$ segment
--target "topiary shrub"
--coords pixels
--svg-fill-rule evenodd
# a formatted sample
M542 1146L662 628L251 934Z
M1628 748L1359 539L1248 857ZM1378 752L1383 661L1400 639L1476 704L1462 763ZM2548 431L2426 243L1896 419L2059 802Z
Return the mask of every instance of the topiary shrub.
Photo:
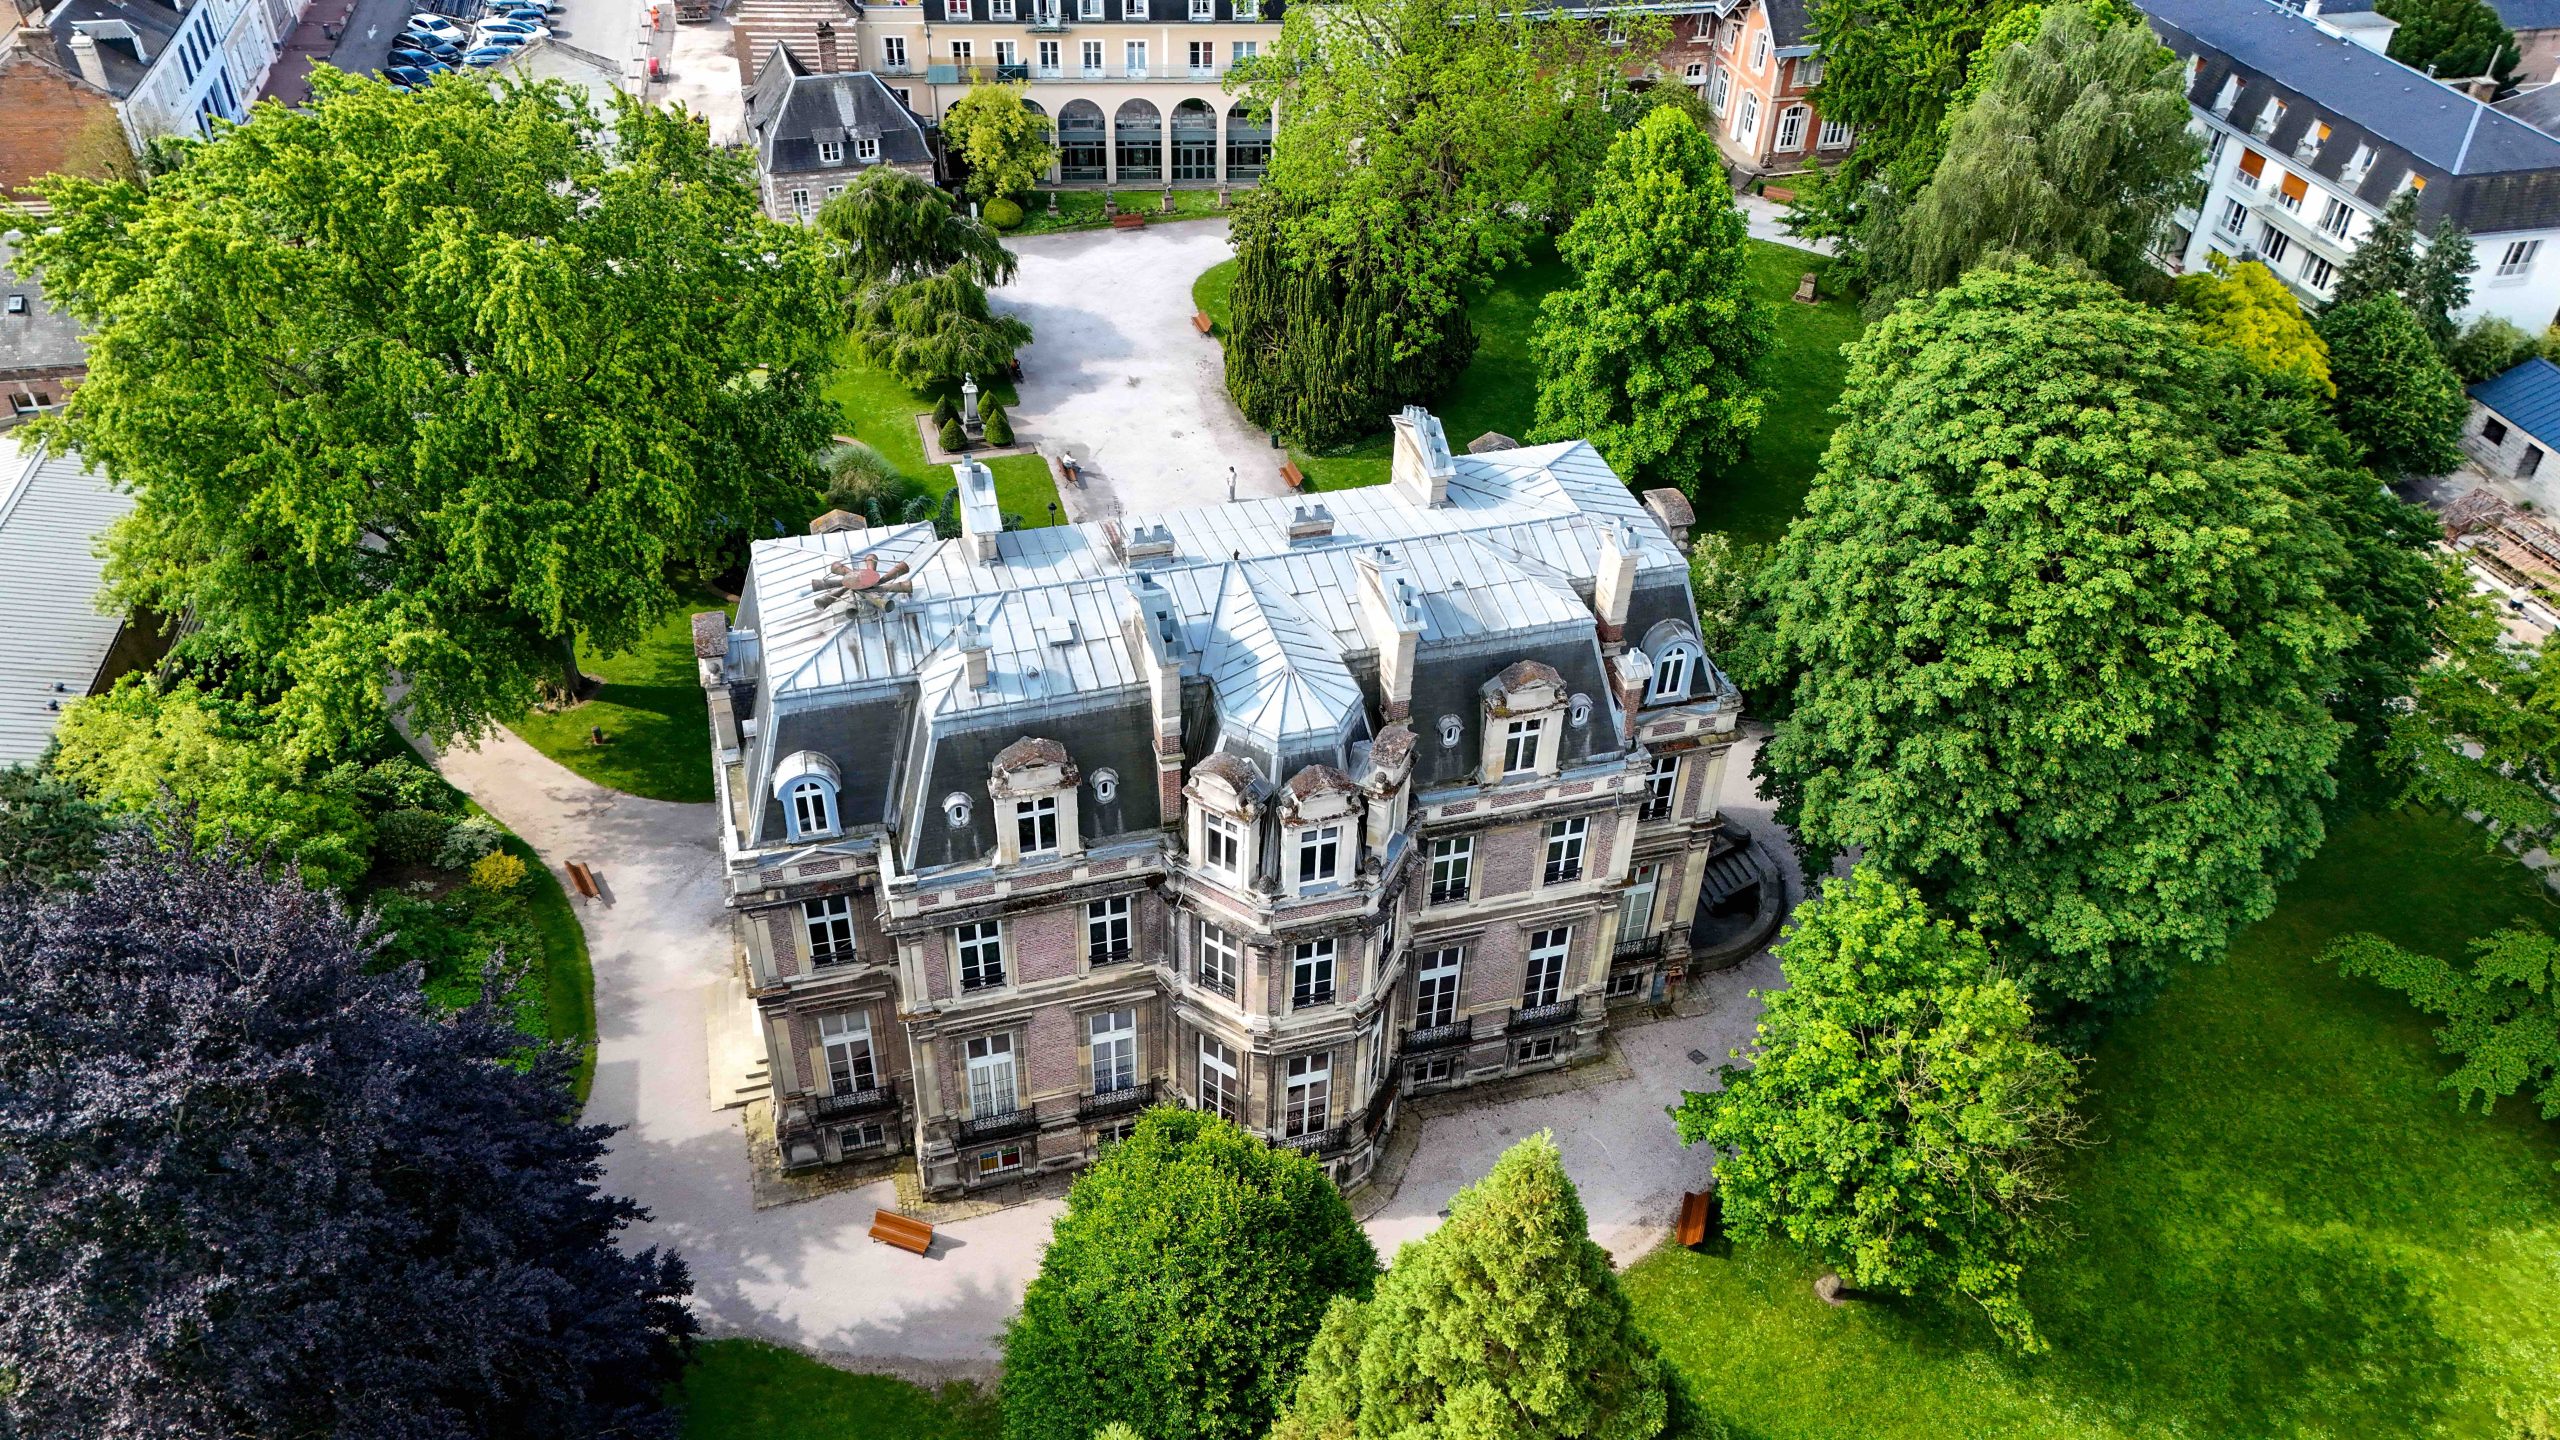
M427 865L435 861L448 835L456 826L451 818L425 809L403 808L385 812L376 824L376 857L383 863L406 865Z
M471 866L469 882L472 888L491 893L503 893L514 889L523 883L527 875L527 868L522 859L501 849L485 855Z
M450 826L433 858L436 867L448 870L467 869L484 857L498 850L505 833L491 820L474 816Z
M1025 213L1021 205L1011 198L999 197L985 205L983 217L989 224L1000 230L1009 231L1016 229L1024 222Z
M951 396L947 393L936 396L931 412L933 422L938 426L947 424L956 418L958 412Z
M965 451L968 447L968 437L959 420L955 417L943 421L939 433L939 443L945 451L955 453Z
M983 427L985 440L992 446L1011 446L1015 438L1008 416L1000 404L990 402L985 408L983 414Z
M452 814L463 809L462 795L434 771L408 755L393 755L369 765L355 784L357 794L383 808L409 808Z

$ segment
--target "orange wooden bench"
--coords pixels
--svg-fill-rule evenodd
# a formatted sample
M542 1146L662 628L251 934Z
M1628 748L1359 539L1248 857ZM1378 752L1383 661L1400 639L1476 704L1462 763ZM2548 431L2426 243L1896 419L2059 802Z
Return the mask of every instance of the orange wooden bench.
M589 899L600 899L600 888L591 869L584 863L572 860L566 863L565 867L573 887L581 897Z
M1191 322L1200 334L1207 336L1213 334L1214 326L1212 319L1203 311L1196 310Z
M1114 230L1131 230L1144 227L1146 222L1143 215L1129 212L1122 212L1113 217L1111 223Z
M935 1228L929 1223L886 1209L878 1209L868 1234L874 1242L885 1243L921 1256L929 1253Z
M1764 186L1762 192L1763 197L1775 203L1791 203L1797 196L1791 188L1771 186Z
M1303 490L1305 483L1305 476L1293 462L1286 462L1280 469L1281 476L1292 491Z
M1677 1241L1684 1247L1694 1248L1707 1242L1711 1230L1716 1224L1718 1207L1712 1190L1688 1193L1683 1196L1677 1227Z

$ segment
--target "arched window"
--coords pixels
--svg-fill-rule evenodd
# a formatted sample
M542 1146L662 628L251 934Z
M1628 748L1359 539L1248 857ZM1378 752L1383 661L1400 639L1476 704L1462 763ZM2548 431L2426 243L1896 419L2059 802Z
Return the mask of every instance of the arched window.
M776 767L772 791L782 806L788 839L794 842L834 835L840 828L837 798L841 779L834 761L814 751L798 751L784 758Z
M1653 680L1648 699L1654 703L1667 703L1687 698L1697 651L1685 644L1672 644L1656 656Z
M1091 778L1096 799L1099 803L1110 804L1116 800L1119 786L1119 778L1113 769L1103 768L1094 772Z
M791 791L790 814L794 839L833 833L837 829L833 790L821 781L806 780L794 785Z

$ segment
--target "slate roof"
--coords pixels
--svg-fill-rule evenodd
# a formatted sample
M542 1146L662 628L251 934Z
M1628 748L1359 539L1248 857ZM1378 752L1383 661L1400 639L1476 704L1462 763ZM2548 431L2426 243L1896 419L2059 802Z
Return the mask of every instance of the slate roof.
M1555 668L1568 693L1590 698L1589 719L1566 736L1567 765L1620 752L1620 725L1589 608L1603 537L1629 524L1640 540L1630 633L1673 619L1695 631L1685 556L1594 450L1579 441L1455 458L1447 505L1423 508L1390 485L1330 493L1331 533L1308 535L1298 498L1250 500L1093 524L1001 532L991 561L920 523L758 541L729 646L733 680L749 670L757 733L747 763L755 845L781 833L772 767L801 748L836 755L847 779L840 807L849 825L901 824L910 867L977 859L991 844L985 789L992 758L1025 735L1058 739L1088 778L1108 767L1124 778L1112 816L1084 806L1086 827L1156 824L1148 673L1123 628L1144 596L1182 669L1184 750L1194 760L1231 754L1276 787L1312 763L1355 774L1378 715L1376 652L1360 622L1359 556L1382 549L1414 586L1420 623L1412 698L1418 787L1472 781L1481 685L1525 656ZM910 567L885 610L863 600L818 604L810 582L862 557ZM961 646L973 634L989 650L987 684L970 687ZM1172 553L1125 560L1126 539L1145 531ZM948 824L940 802L951 793L979 797L962 825ZM1459 716L1466 734L1451 744L1437 732L1439 716ZM1714 696L1729 686L1711 667L1694 694Z
M15 371L86 365L86 347L72 316L46 303L40 281L33 273L21 274L14 268L12 252L17 231L0 237L0 376ZM26 314L9 313L17 297L25 297Z
M868 71L815 75L805 73L786 47L777 46L767 57L748 96L747 124L765 174L843 174L849 178L876 164L923 165L931 161L919 120L892 94L878 75ZM876 161L858 161L854 155L853 139L877 139L881 150ZM822 141L843 144L841 164L821 164L818 147Z
M2550 134L2560 134L2560 85L2546 85L2522 91L2495 102L2494 109Z
M2547 438L2560 442L2560 366L2536 356L2497 376L2468 387L2472 399L2538 440Z
M2428 181L2418 208L2426 223L2448 215L2476 235L2560 225L2560 140L2436 82L2414 69L2326 31L2275 0L2138 0L2162 41L2182 58L2204 57L2187 93L2192 105L2210 114L2227 78L2237 76L2242 87L2223 122L2243 132L2247 142L2288 167L2305 167L2377 210L2387 204L2412 170ZM2287 110L2269 137L2246 136L2270 97L2282 100ZM2293 155L2300 138L2319 122L2332 126L2329 140L2306 162ZM2359 183L2349 187L2341 177L2361 144L2373 145L2377 158Z
M53 38L57 63L72 75L83 75L69 43L82 22L123 22L135 32L148 59L139 58L133 40L98 37L96 47L110 92L120 100L132 95L187 18L181 9L157 0L61 0L47 13L46 27Z
M2490 6L2509 30L2521 32L2560 27L2560 0L2489 0Z
M59 717L52 705L86 694L121 629L121 619L98 612L95 602L104 563L96 552L97 537L130 509L132 499L73 458L51 454L12 434L0 434L0 608L11 620L0 640L0 766L39 757L47 747Z

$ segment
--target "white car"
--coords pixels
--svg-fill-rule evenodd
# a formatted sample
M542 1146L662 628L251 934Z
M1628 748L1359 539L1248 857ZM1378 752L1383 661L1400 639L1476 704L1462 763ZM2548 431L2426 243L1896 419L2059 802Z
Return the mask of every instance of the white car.
M436 35L440 38L458 41L465 33L460 25L449 17L430 13L418 13L411 16L407 28L416 32Z
M520 45L549 37L551 33L547 27L516 21L486 23L479 27L478 34L480 44L511 44Z

